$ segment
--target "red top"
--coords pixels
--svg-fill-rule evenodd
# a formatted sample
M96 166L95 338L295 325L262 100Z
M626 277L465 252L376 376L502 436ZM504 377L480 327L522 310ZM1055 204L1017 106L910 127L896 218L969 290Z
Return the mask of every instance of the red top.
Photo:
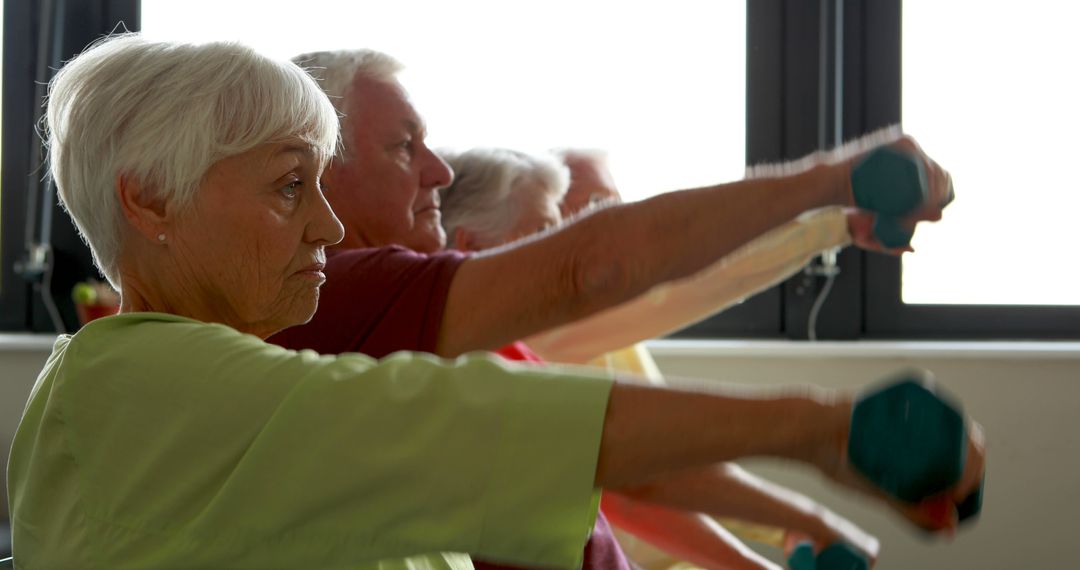
M468 257L460 252L450 251L427 255L395 247L345 250L333 249L328 251L325 272L328 279L321 289L317 313L307 324L287 329L269 338L269 342L293 349L312 349L322 354L337 354L345 352L360 352L378 359L397 351L434 352L450 285L457 270Z

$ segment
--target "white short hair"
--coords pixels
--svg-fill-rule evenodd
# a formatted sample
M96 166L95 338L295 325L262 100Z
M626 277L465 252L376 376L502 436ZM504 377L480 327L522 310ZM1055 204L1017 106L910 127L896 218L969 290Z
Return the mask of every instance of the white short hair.
M442 218L448 239L448 247L452 247L455 229L462 227L476 233L489 242L502 242L520 218L521 208L526 202L523 192L542 192L558 204L569 187L570 175L567 167L551 154L530 154L502 148L475 148L461 153L445 150L438 151L454 172L454 182L441 190Z
M128 176L175 208L189 207L205 174L214 163L267 143L298 139L313 145L322 168L333 155L338 139L338 123L332 105L310 77L291 62L270 59L245 46L234 43L187 44L151 41L131 32L101 39L64 66L49 85L46 132L50 166L61 200L93 253L95 263L114 287L119 287L118 261L124 220L115 189L119 176Z
M348 108L348 98L358 77L365 77L376 81L390 83L396 81L396 77L404 68L403 64L391 56L378 51L367 49L353 49L350 50L320 51L301 54L293 57L292 61L310 74L325 92L338 112L343 128L348 118L347 114L356 110ZM346 160L353 141L346 140L339 158ZM343 138L348 138L350 130L342 128Z

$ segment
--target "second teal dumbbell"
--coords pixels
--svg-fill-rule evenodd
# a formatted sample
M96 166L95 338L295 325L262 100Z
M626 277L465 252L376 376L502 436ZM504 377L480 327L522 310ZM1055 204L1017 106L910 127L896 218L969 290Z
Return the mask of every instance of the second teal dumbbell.
M815 556L811 542L802 542L796 546L788 560L789 570L869 570L869 562L863 555L846 543L834 543Z
M852 168L851 180L856 207L877 213L877 218L873 230L879 241L888 248L907 247L912 236L912 229L901 223L902 218L916 210L928 200L929 192L928 180L922 161L904 152L883 146L871 152Z
M853 410L848 447L849 460L856 469L889 495L910 503L916 503L945 491L960 480L966 462L967 438L965 422L960 406L934 387L927 372L911 372L886 386L868 393L857 401ZM961 521L977 515L981 508L982 486L957 507Z

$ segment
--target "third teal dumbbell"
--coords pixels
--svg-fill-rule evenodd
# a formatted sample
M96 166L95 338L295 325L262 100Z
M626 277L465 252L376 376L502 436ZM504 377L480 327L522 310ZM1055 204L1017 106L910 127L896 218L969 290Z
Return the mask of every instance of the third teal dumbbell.
M889 495L910 503L916 503L945 491L960 481L966 461L967 439L965 420L959 405L933 386L929 374L925 372L910 372L886 386L866 394L857 401L853 409L848 448L849 460L856 469ZM974 517L981 510L982 487L957 506L960 519Z
M856 207L877 213L877 218L872 231L885 247L894 248L907 246L912 236L912 229L901 222L902 218L913 212L927 202L929 194L928 180L922 161L905 152L886 147L875 149L853 167L851 177L852 186Z
M802 542L796 546L788 560L788 566L790 570L869 570L869 563L865 557L846 543L834 543L815 556L811 542Z

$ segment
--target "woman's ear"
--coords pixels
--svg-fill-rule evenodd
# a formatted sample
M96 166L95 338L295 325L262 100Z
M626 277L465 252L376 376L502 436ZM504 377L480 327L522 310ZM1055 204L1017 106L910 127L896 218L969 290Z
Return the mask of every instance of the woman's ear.
M168 234L169 222L166 201L151 191L134 177L129 175L119 175L116 181L116 193L122 211L126 219L137 232L155 243L165 241L163 237Z

